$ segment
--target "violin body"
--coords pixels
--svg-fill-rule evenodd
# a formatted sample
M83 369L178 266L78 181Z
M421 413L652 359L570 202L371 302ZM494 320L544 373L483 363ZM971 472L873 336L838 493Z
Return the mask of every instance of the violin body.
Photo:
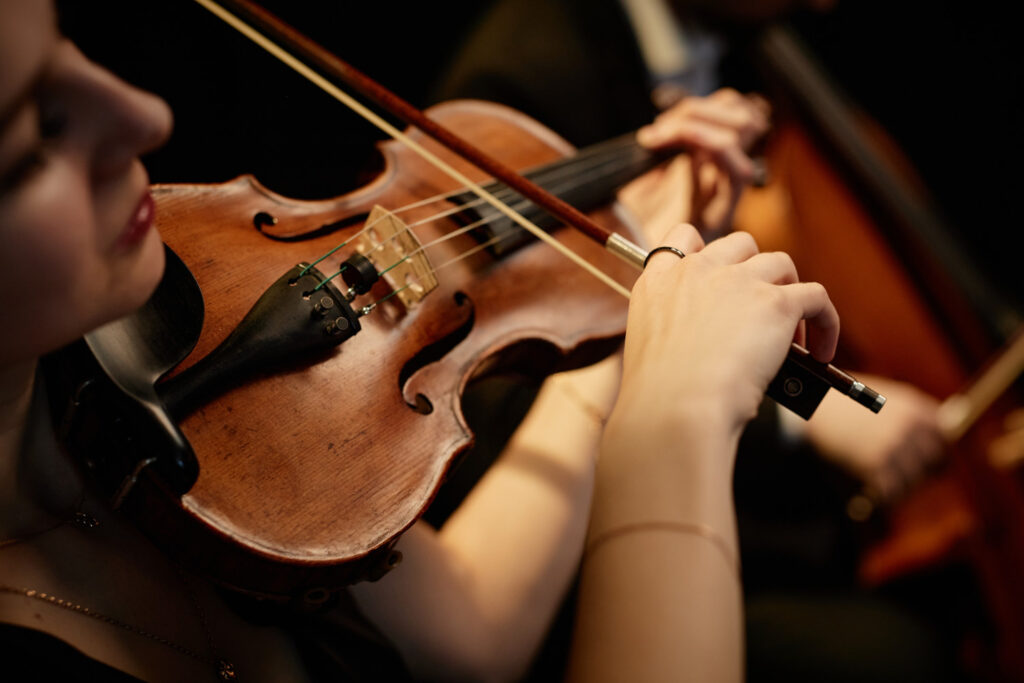
M453 462L473 441L460 407L461 392L473 378L503 366L549 373L556 362L567 367L595 360L616 348L625 330L627 300L545 244L533 243L496 259L466 234L427 247L434 268L470 251L470 256L437 269L438 287L413 306L402 305L383 279L351 306L380 302L361 322L361 331L330 352L292 358L230 389L180 419L180 428L198 457L199 475L193 487L180 497L170 495L154 476L144 477L123 504L162 543L225 585L267 596L321 596L352 581L378 577L398 560L390 551L397 537L424 512ZM172 378L196 363L228 336L264 290L297 263L308 263L357 234L374 205L394 209L458 189L456 183L395 142L381 144L386 168L372 183L348 195L320 201L297 201L272 193L248 175L222 185L156 185L157 227L166 243L186 263L203 293L205 317L195 350L168 376ZM497 105L469 101L436 106L428 114L515 169L529 168L572 154L571 146L527 117ZM577 232L560 229L556 238L629 287L638 273ZM424 245L459 226L449 217L413 228ZM476 180L482 175L424 136L411 132L414 139ZM609 206L591 215L600 223L638 239ZM353 251L345 246L324 263L339 263Z

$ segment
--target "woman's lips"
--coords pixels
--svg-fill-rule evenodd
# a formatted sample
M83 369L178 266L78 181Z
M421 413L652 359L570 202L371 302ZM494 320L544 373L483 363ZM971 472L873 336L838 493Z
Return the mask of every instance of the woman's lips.
M146 192L139 203L131 219L118 239L116 245L116 249L130 249L140 243L153 225L155 214L155 203L150 193Z

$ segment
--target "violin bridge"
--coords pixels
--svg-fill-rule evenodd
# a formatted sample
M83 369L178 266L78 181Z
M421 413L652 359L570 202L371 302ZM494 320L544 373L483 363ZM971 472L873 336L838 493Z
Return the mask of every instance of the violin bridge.
M382 207L376 204L368 217L364 231L354 242L354 249L368 259L404 304L409 308L422 300L427 294L438 286L438 281L434 270L418 239L403 221Z

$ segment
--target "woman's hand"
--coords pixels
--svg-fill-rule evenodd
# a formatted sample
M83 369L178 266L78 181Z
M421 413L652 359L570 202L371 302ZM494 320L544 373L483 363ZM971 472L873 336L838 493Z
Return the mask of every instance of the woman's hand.
M687 147L691 152L644 176L625 188L619 197L643 221L650 242L655 245L669 228L680 221L689 221L698 227L708 241L728 231L736 205L743 190L756 178L756 166L747 153L753 144L766 133L769 127L769 104L758 95L744 95L726 87L706 97L688 97L662 114L651 124L638 131L638 142L652 149Z
M709 410L726 421L726 428L738 432L755 413L770 380L777 372L794 338L803 340L803 321L808 322L808 348L816 359L828 362L834 353L839 331L839 317L821 284L799 282L793 262L784 252L759 253L753 238L747 233L733 233L706 246L694 227L683 225L674 228L662 243L677 247L688 255L683 259L665 252L655 254L634 287L626 336L622 388L616 411L623 410L632 417L644 419L663 413L673 420L692 414L707 416Z
M602 438L580 592L569 680L742 680L742 601L737 563L735 518L732 502L732 467L740 432L756 410L795 337L802 339L805 320L810 351L821 361L831 360L838 336L838 316L821 285L799 282L791 260L783 253L760 253L749 233L732 233L706 246L694 226L680 224L659 243L683 251L683 258L667 250L653 254L633 289L624 350L623 372L619 394Z

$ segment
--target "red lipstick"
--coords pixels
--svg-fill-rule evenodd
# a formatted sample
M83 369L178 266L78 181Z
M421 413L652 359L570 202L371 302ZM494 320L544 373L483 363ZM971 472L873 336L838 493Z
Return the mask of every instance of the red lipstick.
M118 239L116 245L117 249L129 249L140 243L153 225L155 214L155 203L150 193L146 192L137 207L131 219Z

